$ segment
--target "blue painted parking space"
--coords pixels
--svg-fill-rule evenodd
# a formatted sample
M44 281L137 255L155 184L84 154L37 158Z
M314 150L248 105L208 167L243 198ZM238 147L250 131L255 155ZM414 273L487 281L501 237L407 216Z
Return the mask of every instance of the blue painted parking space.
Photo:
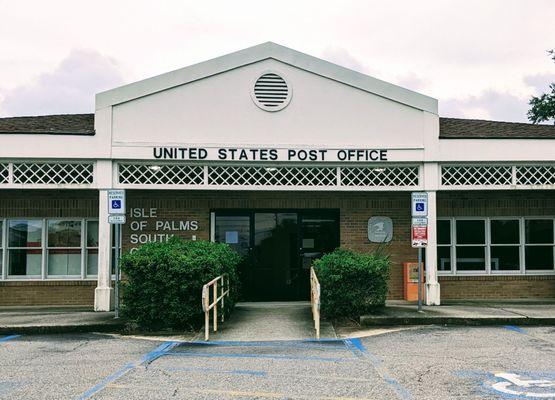
M136 362L129 363L85 392L79 399L102 398L118 398L128 396L145 396L150 398L156 393L156 398L163 398L171 392L165 392L162 382L170 382L181 394L181 398L292 398L367 399L371 393L389 393L392 398L411 399L410 393L384 371L378 359L367 350L359 339L261 341L245 342L238 341L204 342L168 342L158 347Z

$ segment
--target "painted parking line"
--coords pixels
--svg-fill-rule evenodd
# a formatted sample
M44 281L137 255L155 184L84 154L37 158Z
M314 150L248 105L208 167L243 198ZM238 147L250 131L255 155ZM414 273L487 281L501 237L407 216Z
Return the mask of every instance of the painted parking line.
M0 339L0 343L5 342L7 342L18 338L22 336L20 335L8 335L10 336L1 337Z
M169 356L193 358L242 358L265 359L273 359L296 360L310 361L333 362L341 362L356 361L352 358L324 357L312 356L299 356L275 354L255 354L239 353L235 354L225 353L211 353L189 352L169 352L164 355Z
M528 332L524 329L520 327L511 325L505 325L504 328L511 331L523 334L528 334Z
M412 400L412 396L399 382L389 375L383 366L381 360L373 354L368 351L363 344L360 339L356 338L351 339L345 339L345 346L353 352L358 357L367 359L381 377L397 394L400 399L405 400Z
M167 354L173 347L177 346L181 342L166 342L144 356L138 361L129 363L119 370L104 379L96 385L88 390L78 398L81 400L89 399L93 396L130 371L139 366L150 363L162 356Z

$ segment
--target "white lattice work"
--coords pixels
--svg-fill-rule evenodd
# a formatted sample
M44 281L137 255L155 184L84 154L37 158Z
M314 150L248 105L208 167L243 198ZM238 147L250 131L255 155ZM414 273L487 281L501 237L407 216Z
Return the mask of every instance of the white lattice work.
M342 167L340 173L342 186L375 187L394 187L415 186L419 185L419 166L394 166L392 167Z
M539 165L534 166L516 166L516 185L555 185L555 166L551 165L541 166Z
M0 183L8 183L9 181L9 164L0 164Z
M461 166L441 166L441 181L443 186L496 186L511 185L512 181L512 166L502 166L488 165L484 166L472 165L465 165Z
M204 184L204 167L197 165L167 164L158 165L136 164L119 164L119 183L124 184L138 184L142 185L146 184L159 185L200 185Z
M56 163L30 162L28 163L13 163L13 182L25 184L89 184L93 183L94 175L93 163Z
M337 182L337 170L333 167L295 167L291 166L283 167L243 166L210 166L208 173L209 185L257 186L336 186Z

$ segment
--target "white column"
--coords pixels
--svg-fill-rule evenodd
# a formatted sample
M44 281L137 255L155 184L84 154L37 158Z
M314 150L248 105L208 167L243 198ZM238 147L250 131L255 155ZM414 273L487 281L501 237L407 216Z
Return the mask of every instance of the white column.
M99 190L99 237L98 260L98 278L97 287L95 291L94 311L110 311L113 307L113 290L111 286L111 262L112 257L111 226L108 222L108 199L107 190Z
M436 191L428 191L428 245L426 249L425 265L426 267L426 305L440 305L440 286L437 279L437 238L436 234L437 230L437 218L436 195Z

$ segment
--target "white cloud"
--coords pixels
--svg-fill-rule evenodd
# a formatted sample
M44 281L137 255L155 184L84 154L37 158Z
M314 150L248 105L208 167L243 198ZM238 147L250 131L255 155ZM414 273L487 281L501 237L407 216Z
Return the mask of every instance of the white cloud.
M439 102L439 111L441 116L463 118L482 119L517 122L527 122L526 113L528 109L528 99L519 97L507 92L502 92L490 89L476 96L471 96L459 99L449 99Z
M115 60L92 50L74 49L69 54L52 72L43 73L31 82L17 87L0 91L0 113L6 116L57 114L74 113L85 113L94 111L94 93L121 85L124 81L120 68Z

